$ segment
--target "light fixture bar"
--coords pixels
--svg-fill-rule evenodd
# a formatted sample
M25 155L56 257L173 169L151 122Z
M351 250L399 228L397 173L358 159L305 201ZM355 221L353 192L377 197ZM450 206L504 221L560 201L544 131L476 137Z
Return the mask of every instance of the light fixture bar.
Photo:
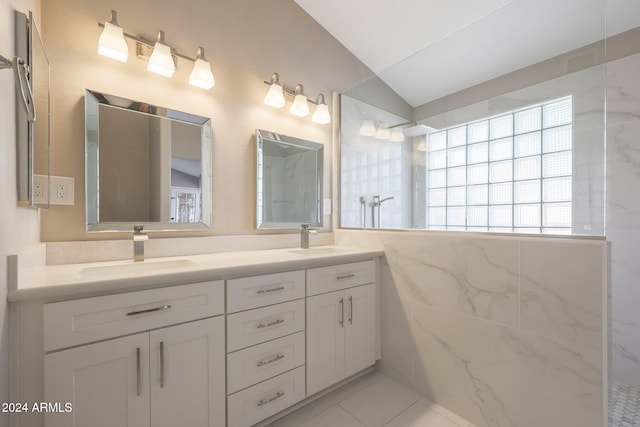
M127 33L123 31L123 35L128 38L133 40L149 48L149 49L153 49L155 43L131 34ZM179 52L171 48L172 55L188 60L192 62L195 62L197 58L194 58ZM104 28L105 24L98 21L98 26Z
M287 88L284 84L279 84L282 86L284 93L285 93L293 97L295 97L297 94L295 89L291 89ZM318 102L313 100L309 98L307 98L307 102L312 103L310 104L318 105ZM264 80L263 83L270 86L273 82ZM322 96L323 101L324 100L324 96L323 94L319 94L318 96Z

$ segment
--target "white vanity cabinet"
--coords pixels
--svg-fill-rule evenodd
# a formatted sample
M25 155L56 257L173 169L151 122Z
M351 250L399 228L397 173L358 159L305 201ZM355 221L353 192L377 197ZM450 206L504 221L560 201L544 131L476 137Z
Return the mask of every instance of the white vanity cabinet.
M45 414L46 427L168 426L185 425L216 427L225 427L225 404L224 315L224 287L222 281L217 281L46 304L44 308L45 341L48 352L44 357L44 399L48 402L72 403L73 412ZM59 348L70 343L83 344L72 348Z
M336 383L375 364L377 339L376 334L377 293L375 283L375 265L373 261L355 263L311 269L307 271L307 394L312 395Z
M229 427L249 427L291 406L305 398L305 348L304 341L305 319L305 270L294 271L227 280L227 403Z

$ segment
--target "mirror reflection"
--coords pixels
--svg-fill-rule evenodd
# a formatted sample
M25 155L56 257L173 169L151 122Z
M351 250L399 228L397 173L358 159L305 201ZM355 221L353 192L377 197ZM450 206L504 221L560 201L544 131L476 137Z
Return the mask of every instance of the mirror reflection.
M256 130L257 154L257 228L299 228L302 223L315 226L321 226L322 204L322 177L323 145L321 144L263 130Z
M210 119L87 90L86 98L87 156L86 174L87 186L87 231L130 230L133 224L144 224L150 230L201 229L210 227L211 207L211 130Z

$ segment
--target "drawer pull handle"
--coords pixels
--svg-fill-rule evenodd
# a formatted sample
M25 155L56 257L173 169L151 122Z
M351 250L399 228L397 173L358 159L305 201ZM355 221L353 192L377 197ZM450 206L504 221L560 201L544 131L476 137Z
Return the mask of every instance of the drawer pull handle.
M137 396L141 396L141 351L140 347L136 347L136 390Z
M164 343L162 340L160 343L160 388L163 388L165 383L165 371L164 350Z
M339 322L340 326L344 328L344 298L340 298L339 302L341 307L341 319Z
M128 316L132 316L149 313L167 310L171 308L171 305L167 304L161 306L153 308L142 310L135 310L127 313L126 315Z
M256 326L257 329L261 329L271 327L285 322L285 320L283 319L278 319L269 323L261 323Z
M257 367L262 367L270 364L285 358L285 355L283 354L279 354L277 355L271 359L266 360L262 360L258 362L257 363Z
M355 277L355 275L354 273L350 273L350 274L339 275L335 278L338 280L341 280L353 278Z
M285 290L285 287L283 286L278 286L278 287L266 289L261 289L257 291L257 294L261 295L263 294L280 291Z
M266 399L260 399L262 400L258 401L257 406L260 407L270 403L284 396L285 394L285 392L283 391L279 391L276 395L270 398Z

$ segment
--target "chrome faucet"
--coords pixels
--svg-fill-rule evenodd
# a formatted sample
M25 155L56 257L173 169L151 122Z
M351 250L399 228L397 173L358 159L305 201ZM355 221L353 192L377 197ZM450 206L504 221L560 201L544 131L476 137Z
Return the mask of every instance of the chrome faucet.
M317 234L317 231L312 229L311 228L310 224L301 224L300 234L301 236L301 248L304 249L308 249L309 247L309 235L312 234Z
M144 243L148 240L148 236L143 230L143 225L134 226L133 227L133 260L136 262L140 261L144 261Z
M371 204L372 210L372 227L376 229L376 210L377 212L377 228L381 227L380 215L381 213L381 205L385 202L389 200L395 199L395 196L392 196L381 199L379 195L375 195Z

